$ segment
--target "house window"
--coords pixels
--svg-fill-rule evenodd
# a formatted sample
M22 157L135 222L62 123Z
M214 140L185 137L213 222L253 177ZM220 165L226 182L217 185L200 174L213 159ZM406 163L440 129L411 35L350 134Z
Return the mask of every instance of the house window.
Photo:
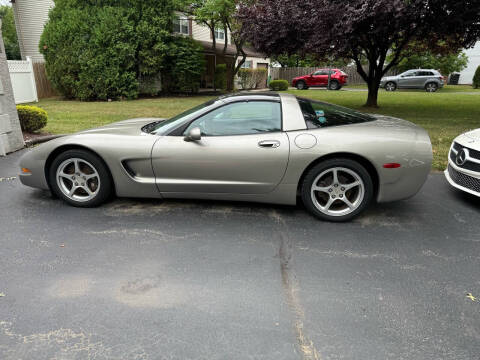
M218 40L224 40L225 38L225 33L223 29L215 29L215 38Z
M253 68L253 61L251 60L247 60L242 64L241 68Z
M175 18L173 23L174 25L174 32L177 33L185 35L189 35L189 23L188 19L184 18Z

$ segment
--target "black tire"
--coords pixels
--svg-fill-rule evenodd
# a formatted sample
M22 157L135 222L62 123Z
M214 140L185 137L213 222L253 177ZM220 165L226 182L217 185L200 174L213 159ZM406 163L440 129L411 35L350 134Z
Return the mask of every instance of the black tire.
M438 85L434 82L430 82L425 85L425 91L428 92L436 92L438 89Z
M92 152L80 149L76 149L72 150L68 150L58 155L53 161L48 172L50 188L55 195L71 205L77 207L96 207L109 200L112 194L113 187L110 173L103 160L93 153ZM93 198L87 201L77 201L68 197L60 188L57 179L57 170L62 163L75 158L87 161L89 163L94 167L98 174L100 185L97 192Z
M354 218L367 208L372 201L374 192L374 188L372 179L369 173L362 165L355 161L347 158L335 158L326 160L316 165L310 169L304 178L301 187L301 194L303 202L308 211L318 218L324 220L334 222L343 222L348 221ZM312 199L311 191L313 183L319 175L332 168L345 168L352 171L357 174L362 181L364 186L363 197L358 206L351 212L345 215L335 216L329 215L319 210L314 203ZM334 201L339 201L342 199L338 199ZM326 196L330 196L327 192Z
M305 82L301 80L296 83L296 88L299 90L307 90L308 88Z
M390 81L386 83L384 87L386 91L395 91L397 90L397 86L395 82Z
M332 80L330 81L330 85L329 89L332 90L340 90L341 88L340 83L336 80Z

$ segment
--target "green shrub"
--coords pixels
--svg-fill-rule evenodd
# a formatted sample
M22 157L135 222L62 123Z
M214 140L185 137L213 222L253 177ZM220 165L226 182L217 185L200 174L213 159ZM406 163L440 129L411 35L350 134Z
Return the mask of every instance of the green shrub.
M254 69L248 68L242 68L238 71L237 75L239 79L239 83L242 89L250 89L257 88L260 84L264 84L266 80L267 76L267 69L261 68Z
M162 73L162 90L168 93L194 93L198 91L201 83L201 76L205 67L205 60L203 52L203 47L196 41L189 37L172 36L168 44L167 54L165 56L165 64Z
M476 89L480 87L480 66L478 66L474 75L472 82L473 87Z
M270 89L274 91L283 91L288 90L289 84L290 83L286 80L285 80L279 79L281 80L274 80L270 81L269 86Z
M215 70L215 88L224 91L226 91L227 87L227 65L225 64L217 64Z
M197 80L197 70L193 71L192 82L189 78L192 74L190 63L192 56L198 58L197 54L190 56L184 52L193 49L186 43L191 43L172 34L172 23L175 7L175 0L88 0L55 0L55 6L49 11L49 17L40 40L39 47L45 58L47 75L55 88L66 97L83 100L135 98L139 93L139 81L144 82L146 93L155 93L157 79L165 75L173 83L178 83L179 88L195 88ZM187 65L185 73L181 73L181 65L175 66L176 62ZM173 76L177 77L175 81L171 80ZM182 60L187 55L187 60Z
M52 9L40 41L40 50L45 57L47 74L54 87L67 98L76 98L82 100L133 98L137 97L138 89L135 54L136 42L132 21L128 19L128 11L121 7L99 7L95 9L91 6L86 5L84 9L64 6L70 1L62 0Z
M22 131L30 132L34 132L46 126L48 118L46 111L40 108L34 106L22 105L17 105L17 110Z

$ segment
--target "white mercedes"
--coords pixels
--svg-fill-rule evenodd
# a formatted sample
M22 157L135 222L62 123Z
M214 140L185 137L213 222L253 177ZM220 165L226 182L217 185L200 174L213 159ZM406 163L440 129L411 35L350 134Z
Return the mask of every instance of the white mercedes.
M448 166L445 171L445 175L450 184L456 188L466 192L480 197L480 128L463 134L457 137L453 142L451 146L449 155Z

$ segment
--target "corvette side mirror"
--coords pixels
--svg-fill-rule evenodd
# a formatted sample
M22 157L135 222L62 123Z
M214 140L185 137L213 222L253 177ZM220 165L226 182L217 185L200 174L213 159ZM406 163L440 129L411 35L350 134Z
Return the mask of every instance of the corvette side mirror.
M201 132L200 128L196 127L191 129L190 129L186 136L184 138L185 141L197 141L201 139Z

